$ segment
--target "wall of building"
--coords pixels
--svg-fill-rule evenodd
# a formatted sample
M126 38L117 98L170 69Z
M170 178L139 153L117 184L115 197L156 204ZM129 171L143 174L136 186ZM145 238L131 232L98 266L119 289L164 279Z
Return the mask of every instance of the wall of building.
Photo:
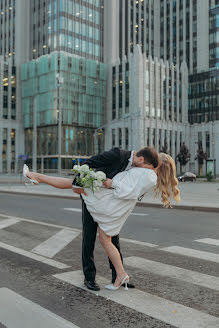
M59 139L58 131L59 115L61 115L62 132L61 133L61 154L62 158L71 158L76 155L88 156L94 154L94 133L95 129L103 124L106 92L106 84L107 72L105 64L87 59L78 56L63 52L55 52L50 55L41 56L39 59L23 64L21 69L22 91L22 100L23 116L25 132L25 150L32 159L33 142L34 136L33 130L34 112L36 110L37 138L37 156L47 158L57 158L59 154ZM62 81L58 86L57 73Z
M0 80L4 82L0 84L0 173L8 173L15 172L19 169L18 164L18 159L19 155L24 154L23 144L23 128L22 123L20 117L19 107L17 105L17 71L15 67L16 66L12 66L12 59L7 62L3 60L3 57L0 57Z
M188 86L188 71L185 62L180 68L158 59L147 58L145 54L142 54L140 46L136 46L133 54L128 62L124 60L120 65L112 65L112 81L109 82L114 90L108 97L107 105L108 121L105 127L105 149L109 149L115 146L127 149L133 149L137 150L146 146L153 146L159 151L167 141L168 152L175 158L180 151L180 147L183 142L187 144L189 139L187 134L188 124L187 90Z
M36 0L34 1L30 1L30 47L28 48L30 53L30 59L34 59L41 56L52 52L61 50L73 54L99 61L103 61L103 0L84 0L83 2L77 1L70 1L66 0L56 1L43 0L45 1Z

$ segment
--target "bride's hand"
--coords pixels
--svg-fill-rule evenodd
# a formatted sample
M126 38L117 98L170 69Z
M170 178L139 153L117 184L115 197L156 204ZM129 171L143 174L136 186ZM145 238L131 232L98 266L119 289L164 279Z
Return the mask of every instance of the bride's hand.
M106 188L111 188L112 186L112 179L108 179L108 177L103 184Z

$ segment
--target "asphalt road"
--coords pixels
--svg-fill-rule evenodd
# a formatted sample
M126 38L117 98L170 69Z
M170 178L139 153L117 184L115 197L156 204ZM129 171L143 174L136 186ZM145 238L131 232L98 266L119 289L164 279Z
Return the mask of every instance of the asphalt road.
M214 328L219 327L219 222L218 213L213 213L166 209L136 207L121 231L121 246L126 268L136 288L127 292L121 291L110 294L102 288L99 293L91 293L83 288L83 276L79 271L81 267L81 232L81 222L80 201L75 200L0 194L0 327L15 328L42 328L71 327L90 328L130 327L143 328L177 327L188 328ZM110 272L105 254L97 239L95 254L95 260L98 276L97 280L103 288L102 277L110 282ZM63 231L67 234L65 238L69 238L69 232L73 237L58 251L54 252L60 241L60 235ZM45 255L45 246L39 251L39 247L54 238L58 234L59 238L49 246L53 256ZM55 315L68 320L59 324ZM55 265L66 265L61 269ZM167 247L179 247L164 250ZM41 258L34 257L37 253ZM182 250L185 254L178 254Z
M219 218L218 213L192 211L172 209L164 209L144 207L140 207L136 206L133 212L141 215L131 215L124 226L121 232L122 237L158 244L161 246L166 246L175 244L191 246L192 240L202 238L219 238ZM8 215L22 217L66 226L68 227L81 229L81 213L64 209L81 209L81 200L76 200L62 199L46 197L35 197L29 196L0 194L0 213L5 213Z

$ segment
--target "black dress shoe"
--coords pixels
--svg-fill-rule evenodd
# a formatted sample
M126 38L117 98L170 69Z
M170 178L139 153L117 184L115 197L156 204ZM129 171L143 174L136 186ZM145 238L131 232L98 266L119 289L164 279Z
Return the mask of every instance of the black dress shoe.
M129 283L127 283L127 287L130 288L135 288L135 286L133 284ZM125 284L121 285L124 287L125 287Z
M88 281L85 279L84 278L84 283L87 288L94 291L99 291L100 289L99 285L94 281Z

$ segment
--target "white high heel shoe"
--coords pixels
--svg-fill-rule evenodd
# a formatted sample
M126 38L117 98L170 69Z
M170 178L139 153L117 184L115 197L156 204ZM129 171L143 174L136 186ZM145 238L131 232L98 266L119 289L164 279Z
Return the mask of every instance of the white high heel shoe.
M28 166L25 164L24 163L23 170L23 176L28 179L29 179L31 183L38 185L39 183L39 182L33 179L30 179L27 175L27 173L29 170Z
M119 289L124 283L125 285L125 290L128 290L127 284L129 281L129 277L127 274L122 280L119 286L115 287L117 286L114 286L114 284L110 284L105 286L105 288L110 290L114 290L114 291Z

